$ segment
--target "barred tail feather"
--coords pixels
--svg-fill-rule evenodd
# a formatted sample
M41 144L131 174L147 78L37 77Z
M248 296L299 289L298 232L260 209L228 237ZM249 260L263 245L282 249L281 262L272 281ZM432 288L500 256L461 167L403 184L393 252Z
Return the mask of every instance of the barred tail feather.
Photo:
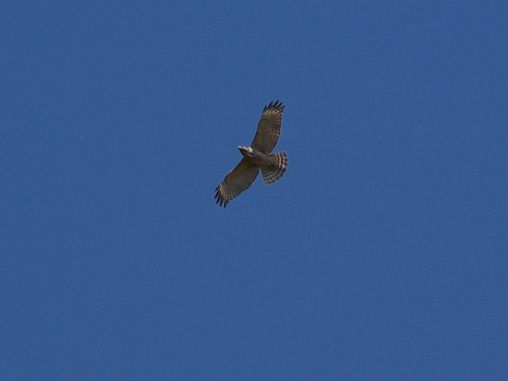
M269 168L262 168L263 179L266 184L270 184L276 181L283 176L285 172L288 165L288 158L286 152L281 152L279 153L271 154L270 157L273 158L275 163L273 167Z

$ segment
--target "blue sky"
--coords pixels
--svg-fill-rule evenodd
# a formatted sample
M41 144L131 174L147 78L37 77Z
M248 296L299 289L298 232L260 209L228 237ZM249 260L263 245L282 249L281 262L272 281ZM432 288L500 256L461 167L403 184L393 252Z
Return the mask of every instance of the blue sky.
M508 372L508 227L507 128L508 7L502 2L399 2L353 1L341 2L131 1L89 2L55 1L27 2L3 1L0 5L1 76L0 91L0 166L2 173L0 208L0 379L13 380L501 380ZM264 104L279 98L287 104L278 149L289 153L289 167L284 177L271 187L258 181L224 210L213 203L214 188L241 157L236 146L250 144Z

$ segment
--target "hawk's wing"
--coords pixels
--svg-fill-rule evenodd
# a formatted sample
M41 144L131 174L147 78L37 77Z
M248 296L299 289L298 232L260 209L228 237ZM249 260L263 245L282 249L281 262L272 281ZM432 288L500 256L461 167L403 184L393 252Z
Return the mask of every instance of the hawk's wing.
M277 143L281 132L281 125L282 117L285 105L281 101L270 102L266 107L264 107L261 118L258 124L256 134L251 145L251 147L259 150L265 153L270 153Z
M255 165L243 158L240 162L224 179L215 190L216 191L215 196L216 201L219 205L225 207L230 201L248 188L256 178L259 172L259 167Z

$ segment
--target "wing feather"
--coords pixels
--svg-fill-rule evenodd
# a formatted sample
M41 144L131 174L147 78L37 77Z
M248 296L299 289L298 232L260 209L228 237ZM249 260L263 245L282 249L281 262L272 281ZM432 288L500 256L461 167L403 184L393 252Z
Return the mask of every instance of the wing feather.
M224 179L215 190L215 198L218 205L225 207L231 200L250 187L256 178L259 172L259 167L251 163L247 159L243 158L240 162Z
M281 133L281 125L283 113L285 106L283 103L278 100L274 102L273 101L264 107L261 117L261 119L258 124L256 133L251 146L265 153L271 153L277 143Z

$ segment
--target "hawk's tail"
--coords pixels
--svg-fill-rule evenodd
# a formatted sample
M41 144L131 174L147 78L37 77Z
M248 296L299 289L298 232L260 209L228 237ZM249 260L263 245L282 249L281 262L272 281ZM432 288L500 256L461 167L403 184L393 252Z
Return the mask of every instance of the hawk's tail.
M288 165L288 158L286 152L282 152L269 155L274 161L274 165L270 168L262 168L263 178L266 184L270 184L276 181L283 176L284 172L285 172Z

